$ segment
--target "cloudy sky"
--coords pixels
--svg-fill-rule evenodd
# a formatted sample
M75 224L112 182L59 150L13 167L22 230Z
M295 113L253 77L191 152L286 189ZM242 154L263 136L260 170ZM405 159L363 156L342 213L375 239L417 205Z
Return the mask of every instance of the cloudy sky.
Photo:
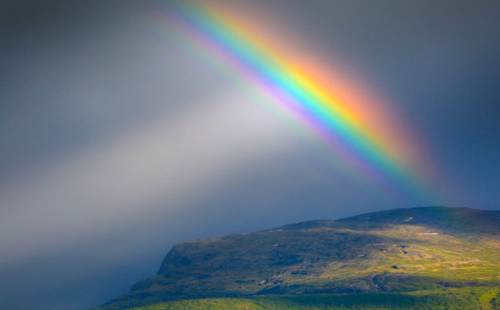
M278 38L313 51L326 66L341 65L368 92L382 98L384 106L398 117L403 130L418 138L407 146L419 150L435 177L426 184L434 194L424 198L390 191L348 164L336 149L279 106L279 102L229 63L174 27L169 20L172 6L168 1L90 0L41 1L2 0L0 12L0 310L88 309L126 292L133 283L155 273L164 255L173 244L187 240L258 230L312 219L334 219L370 211L438 204L500 210L500 161L500 5L499 1L423 0L408 1L388 0L279 0L229 1L246 19L272 19L276 26L292 36Z

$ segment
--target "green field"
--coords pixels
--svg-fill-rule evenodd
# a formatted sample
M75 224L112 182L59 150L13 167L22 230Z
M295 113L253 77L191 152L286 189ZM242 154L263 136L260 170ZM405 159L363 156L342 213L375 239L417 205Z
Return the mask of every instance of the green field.
M408 293L376 293L329 295L289 296L267 296L247 298L221 298L186 300L163 303L136 308L132 310L338 310L352 310L356 309L363 310L378 310L401 309L424 310L493 310L500 309L499 297L500 289L492 288L463 288L454 289L423 291Z

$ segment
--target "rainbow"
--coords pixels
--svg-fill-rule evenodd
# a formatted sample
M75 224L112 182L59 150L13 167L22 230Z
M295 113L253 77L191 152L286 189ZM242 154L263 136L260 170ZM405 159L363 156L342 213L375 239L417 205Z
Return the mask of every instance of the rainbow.
M389 110L383 102L361 87L361 82L353 83L342 70L332 70L331 61L325 61L302 45L294 44L293 36L279 31L279 25L274 25L265 20L254 18L260 14L248 14L249 8L232 8L229 2L222 3L214 1L183 1L168 18L178 31L196 42L197 46L205 52L212 51L256 82L276 98L281 105L305 122L350 163L371 176L383 181L387 185L429 197L429 191L425 187L429 161L424 158L420 149L421 144L398 120L397 115Z

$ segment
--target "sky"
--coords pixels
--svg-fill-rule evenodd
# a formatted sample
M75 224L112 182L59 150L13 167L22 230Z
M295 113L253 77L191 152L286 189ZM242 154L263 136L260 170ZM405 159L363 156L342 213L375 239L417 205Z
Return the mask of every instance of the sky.
M175 243L233 233L255 231L308 220L333 219L386 209L441 205L500 210L500 163L500 5L499 1L425 0L309 0L206 0L178 9L180 1L108 0L1 0L0 17L0 310L77 310L91 308L126 292L135 282L155 274L163 257ZM354 122L346 122L347 134L336 128L336 119L294 113L293 108L302 103L294 92L322 80L328 86L319 89L333 97L340 108L353 103L359 110L353 114L361 129L351 136ZM248 26L255 39L236 47L223 40L236 26ZM222 27L209 30L193 12ZM296 69L304 82L293 84L289 68ZM208 17L207 9L221 13L220 20ZM234 23L223 24L223 17L231 17ZM369 144L372 134L382 142ZM235 34L231 39L249 39ZM370 152L378 144L381 152ZM320 72L324 80L313 78Z

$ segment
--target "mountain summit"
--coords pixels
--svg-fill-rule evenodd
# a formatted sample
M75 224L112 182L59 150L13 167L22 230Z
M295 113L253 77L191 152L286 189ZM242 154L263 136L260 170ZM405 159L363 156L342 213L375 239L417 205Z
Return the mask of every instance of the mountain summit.
M165 257L157 274L134 285L129 293L110 302L98 309L119 309L176 300L223 297L249 297L273 295L285 296L339 294L396 293L470 287L500 287L500 212L462 208L436 207L400 209L365 214L334 221L309 221L248 234L236 234L223 237L192 241L175 245Z

